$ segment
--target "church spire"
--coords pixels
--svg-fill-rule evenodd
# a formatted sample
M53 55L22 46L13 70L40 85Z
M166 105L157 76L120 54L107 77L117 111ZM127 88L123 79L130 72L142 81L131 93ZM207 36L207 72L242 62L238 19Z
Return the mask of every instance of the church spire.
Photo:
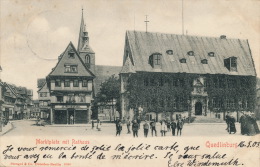
M84 14L83 9L82 7L82 14L80 28L78 43L78 49L77 47L78 53L87 42L88 45L88 39L89 41L88 36L88 32L86 30L86 26L84 22L84 19L83 12Z

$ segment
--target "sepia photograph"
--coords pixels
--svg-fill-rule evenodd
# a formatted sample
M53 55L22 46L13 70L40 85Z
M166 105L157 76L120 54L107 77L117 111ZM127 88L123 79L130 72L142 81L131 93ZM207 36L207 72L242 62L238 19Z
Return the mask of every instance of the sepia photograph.
M21 166L151 166L183 167L188 166L241 166L250 167L260 165L259 149L260 145L260 57L259 0L240 0L236 1L226 0L215 1L199 0L136 0L132 1L106 0L25 0L0 0L0 152L0 167Z

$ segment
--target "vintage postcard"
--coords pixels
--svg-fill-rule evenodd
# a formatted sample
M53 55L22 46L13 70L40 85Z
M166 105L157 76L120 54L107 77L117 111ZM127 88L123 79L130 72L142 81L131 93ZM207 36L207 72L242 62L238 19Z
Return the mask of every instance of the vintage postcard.
M255 167L260 165L260 134L259 130L260 120L260 44L259 0L221 0L217 1L201 0L73 0L0 0L0 167L93 167L108 166L177 167L230 166Z

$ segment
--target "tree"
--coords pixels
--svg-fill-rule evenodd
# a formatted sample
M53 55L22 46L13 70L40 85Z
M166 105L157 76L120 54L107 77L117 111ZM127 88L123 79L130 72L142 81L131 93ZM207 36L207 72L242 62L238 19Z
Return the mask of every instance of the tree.
M116 109L121 115L120 110L120 81L118 77L115 77L115 75L113 75L104 82L101 85L100 91L95 98L95 100L97 103L97 105L101 105L104 106L109 105L110 102L112 105L112 111L114 115L114 121L115 119L115 106L116 108ZM114 101L116 101L116 104L114 104ZM111 122L111 118L110 116L110 120Z

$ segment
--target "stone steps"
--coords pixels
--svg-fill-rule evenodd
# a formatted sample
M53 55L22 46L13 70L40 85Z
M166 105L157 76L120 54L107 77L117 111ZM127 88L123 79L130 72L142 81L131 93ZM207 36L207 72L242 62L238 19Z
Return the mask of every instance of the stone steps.
M225 121L221 119L208 117L204 116L196 116L196 117L193 123L225 123Z

